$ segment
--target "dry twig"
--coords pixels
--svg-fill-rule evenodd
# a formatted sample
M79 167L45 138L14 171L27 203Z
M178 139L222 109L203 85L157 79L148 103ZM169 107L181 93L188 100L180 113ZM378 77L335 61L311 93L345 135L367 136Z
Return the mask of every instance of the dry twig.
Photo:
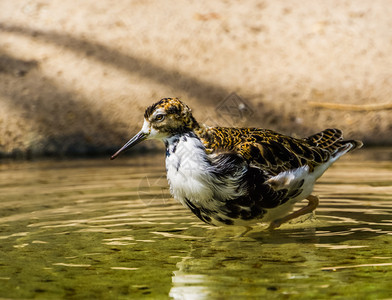
M392 109L392 103L374 104L359 105L345 104L335 103L321 102L317 102L309 101L308 104L315 107L331 109L343 110L360 111L373 111L384 110L388 110Z

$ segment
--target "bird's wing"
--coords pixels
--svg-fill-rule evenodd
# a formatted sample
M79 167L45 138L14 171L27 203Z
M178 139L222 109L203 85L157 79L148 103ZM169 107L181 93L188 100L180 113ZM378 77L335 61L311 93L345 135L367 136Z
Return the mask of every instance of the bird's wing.
M342 135L340 130L328 129L321 132L308 138L302 139L298 139L283 135L270 130L253 128L230 128L216 127L214 128L209 128L207 132L201 139L206 147L206 150L211 153L222 151L232 151L240 155L251 165L264 170L268 174L272 176L276 175L282 172L296 169L302 166L309 166L309 170L312 171L314 167L325 162L330 158L331 150L335 149L339 145L333 146L342 140Z

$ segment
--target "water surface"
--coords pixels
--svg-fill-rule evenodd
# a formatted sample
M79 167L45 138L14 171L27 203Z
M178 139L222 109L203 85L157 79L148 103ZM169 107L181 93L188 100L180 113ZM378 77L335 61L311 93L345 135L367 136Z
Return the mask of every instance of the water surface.
M314 190L320 197L320 204L315 216L285 225L271 233L265 230L265 226L259 226L243 237L236 237L244 229L235 227L215 228L202 223L191 213L170 197L166 180L163 155L123 157L111 162L107 158L88 160L21 162L2 161L0 165L0 298L15 299L41 298L46 299L130 299L134 298L169 299L224 299L230 297L279 299L392 299L392 149L376 150L360 150L340 160L323 175Z

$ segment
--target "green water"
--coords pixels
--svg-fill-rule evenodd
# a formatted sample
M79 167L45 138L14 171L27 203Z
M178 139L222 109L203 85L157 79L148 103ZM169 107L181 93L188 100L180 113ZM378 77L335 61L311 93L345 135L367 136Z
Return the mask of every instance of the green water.
M165 176L163 154L156 156L122 157L112 162L107 159L27 162L0 162L0 299L141 299L243 299L392 299L392 149L359 151L340 160L324 175L316 186L315 191L320 197L320 205L314 218L298 223L288 224L271 233L259 226L243 237L236 237L243 229L234 227L216 228L205 225L170 197Z

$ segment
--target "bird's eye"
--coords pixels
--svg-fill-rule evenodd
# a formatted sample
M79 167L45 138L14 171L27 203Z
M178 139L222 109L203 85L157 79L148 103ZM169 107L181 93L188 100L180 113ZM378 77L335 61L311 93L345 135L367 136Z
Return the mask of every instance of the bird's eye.
M155 121L162 121L163 120L165 116L162 114L157 114L155 117Z

